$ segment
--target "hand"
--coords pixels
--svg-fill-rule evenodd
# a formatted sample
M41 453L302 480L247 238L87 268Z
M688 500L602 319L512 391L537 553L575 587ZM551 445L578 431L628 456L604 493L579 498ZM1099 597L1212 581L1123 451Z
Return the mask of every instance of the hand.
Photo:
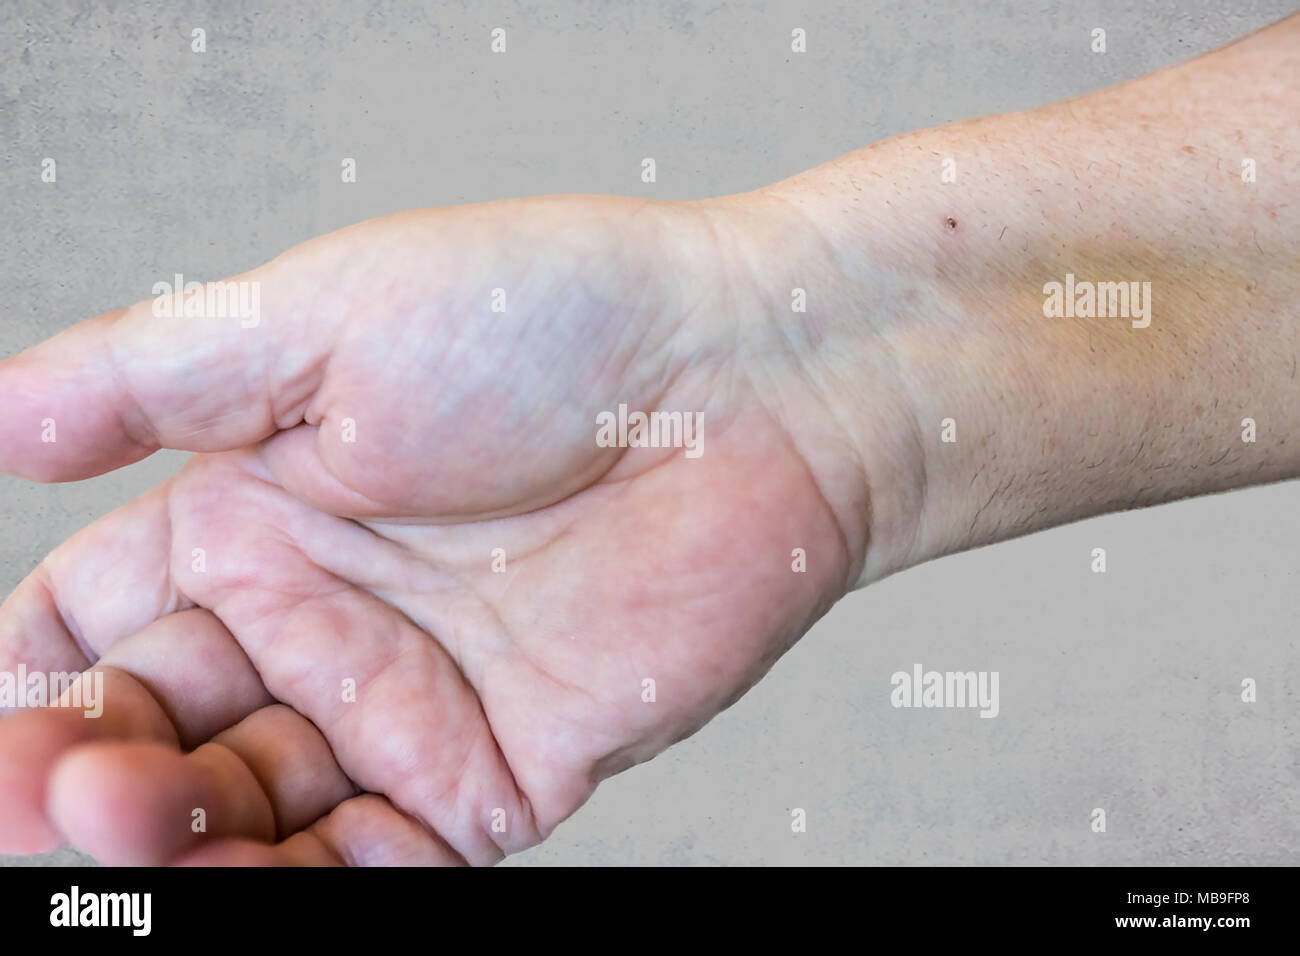
M586 800L601 779L659 753L736 700L858 576L865 557L862 478L817 427L792 436L786 421L811 416L817 397L800 383L774 301L789 315L788 287L767 290L761 277L781 275L802 226L778 205L752 199L687 205L564 196L394 215L311 241L238 280L257 286L260 317L158 318L150 301L85 323L0 366L2 468L44 481L84 478L168 447L202 451L174 479L92 525L51 554L0 608L0 670L102 672L103 716L56 708L20 712L0 721L0 851L41 852L66 841L106 863L488 863L540 841ZM701 415L698 448L617 448L597 444L597 415L620 407ZM784 260L761 240L781 234Z
M93 670L82 682L103 680L102 717L55 707L0 721L0 851L43 851L64 838L106 862L488 862L542 839L607 777L686 736L735 699L845 590L939 555L1107 511L1300 475L1300 381L1296 369L1300 222L1293 210L1298 16L1183 66L1059 105L897 137L753 194L694 204L565 197L390 216L310 242L242 278L260 290L258 321L157 318L148 303L91 321L0 365L0 469L42 480L81 479L169 447L203 452L178 477L60 547L0 608L0 672ZM597 418L620 408L702 415L702 447L608 448L597 440ZM1149 286L1143 318L1045 312L1047 285L1076 274L1089 282ZM1238 178L1242 157L1259 157L1266 176ZM960 156L961 180L940 180L942 158Z

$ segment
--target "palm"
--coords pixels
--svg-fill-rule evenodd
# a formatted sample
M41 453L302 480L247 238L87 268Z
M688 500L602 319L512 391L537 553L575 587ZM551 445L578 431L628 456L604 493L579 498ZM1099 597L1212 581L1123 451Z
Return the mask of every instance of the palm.
M824 607L851 561L807 467L730 356L737 315L757 306L719 275L706 229L673 221L674 252L662 251L666 211L564 200L394 217L309 244L267 267L263 327L245 331L244 360L268 372L271 402L214 410L212 388L231 377L218 345L154 333L135 342L127 390L155 411L144 427L162 437L189 435L189 448L245 447L198 456L172 482L75 537L9 599L0 622L0 662L56 671L98 659L106 669L105 718L93 723L68 710L28 713L0 725L1 798L13 811L2 842L30 851L55 840L49 819L76 845L108 861L487 862L536 842L583 802L601 778L651 756L699 727L754 682ZM682 449L602 448L594 441L596 414L620 405L704 413L706 453L687 459ZM821 556L818 574L791 574L793 548ZM505 312L489 310L494 288L505 290ZM92 460L140 452L93 448ZM205 832L192 827L195 808L204 810Z

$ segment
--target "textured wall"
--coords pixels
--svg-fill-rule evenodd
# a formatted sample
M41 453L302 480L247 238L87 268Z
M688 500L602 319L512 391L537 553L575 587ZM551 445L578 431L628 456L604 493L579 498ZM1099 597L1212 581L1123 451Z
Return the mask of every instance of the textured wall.
M892 133L1075 95L1182 60L1282 17L1294 2L1007 2L916 0L906 3L315 2L259 4L230 0L117 4L6 0L0 13L0 353L11 354L86 316L148 297L157 276L219 277L246 269L319 232L398 209L552 192L610 192L688 198L755 188ZM549 842L510 863L1300 863L1297 537L1300 532L1300 484L1290 483L1088 521L914 569L846 599L750 694L694 738L611 782ZM0 476L0 588L12 588L59 540L173 472L183 457L168 453L109 477L45 488ZM1001 716L983 721L969 711L897 710L889 705L889 675L918 661L939 669L1000 671ZM507 55L488 55L488 32L498 25L510 31ZM658 183L640 183L639 160L650 154L658 163ZM1097 805L1108 809L1108 833L1092 834L1088 814ZM1109 53L1088 52L1091 27L1107 28ZM339 183L341 157L358 158L359 182ZM1110 573L1090 574L1089 551L1106 547ZM809 52L789 54L791 28L808 30ZM1259 702L1240 703L1239 681L1259 680ZM39 181L44 156L58 159L57 185ZM207 29L208 53L190 52L191 28ZM808 832L791 833L791 807L807 810ZM65 852L38 862L78 861Z

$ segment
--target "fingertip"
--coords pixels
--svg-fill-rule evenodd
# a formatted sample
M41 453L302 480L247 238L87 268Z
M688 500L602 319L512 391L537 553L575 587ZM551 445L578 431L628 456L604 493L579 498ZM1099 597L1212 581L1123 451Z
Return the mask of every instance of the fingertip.
M142 443L127 429L119 386L103 358L101 324L90 322L0 362L0 433L0 471L26 479L46 483L81 480L130 464L151 455L158 447Z
M65 843L62 836L50 821L45 810L45 794L44 781L25 772L19 765L0 760L0 855L28 855L42 853L57 849Z
M273 810L256 779L232 750L210 743L186 755L162 743L114 741L80 746L62 758L52 772L46 798L48 817L72 845L109 865L162 865L199 844L215 839L240 836L270 840L276 835Z
M24 855L51 851L65 844L63 837L46 812L46 800L50 766L58 754L77 739L74 728L61 721L48 719L47 711L31 711L11 714L0 721L0 853Z
M51 772L45 799L49 819L73 846L107 865L157 865L173 855L190 837L189 822L182 808L187 804L188 779L183 755L161 744L112 742L87 744L72 749L59 760Z

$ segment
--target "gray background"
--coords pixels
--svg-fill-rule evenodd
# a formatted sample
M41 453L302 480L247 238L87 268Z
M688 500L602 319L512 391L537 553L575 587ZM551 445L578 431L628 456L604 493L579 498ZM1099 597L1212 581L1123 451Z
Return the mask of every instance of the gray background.
M890 134L986 113L1032 107L1173 64L1283 17L1295 2L1216 2L600 3L412 3L76 2L0 0L0 302L0 355L17 352L81 318L149 297L151 283L175 272L210 280L247 269L314 234L397 209L554 192L608 192L686 199L755 188ZM690 741L611 781L547 843L510 863L1220 864L1300 862L1296 621L1300 484L1291 483L1092 520L920 567L845 599L745 698ZM0 476L0 587L10 589L62 538L172 473L183 456L167 453L111 476L46 488ZM972 712L891 709L889 674L917 662L941 670L1000 670L1002 715L983 721ZM508 54L488 54L489 30L508 30ZM359 183L339 183L341 157L358 159ZM641 157L657 158L658 184L639 182ZM809 52L789 54L790 29L808 30ZM1239 702L1240 679L1259 681L1259 703ZM1110 573L1091 574L1089 551L1108 550ZM1108 54L1088 51L1093 26L1107 28ZM58 184L39 182L42 157L57 158ZM190 53L192 27L207 29L208 53ZM1107 809L1108 833L1090 832L1091 808ZM791 807L807 810L808 832L791 833ZM62 852L35 862L80 862Z

